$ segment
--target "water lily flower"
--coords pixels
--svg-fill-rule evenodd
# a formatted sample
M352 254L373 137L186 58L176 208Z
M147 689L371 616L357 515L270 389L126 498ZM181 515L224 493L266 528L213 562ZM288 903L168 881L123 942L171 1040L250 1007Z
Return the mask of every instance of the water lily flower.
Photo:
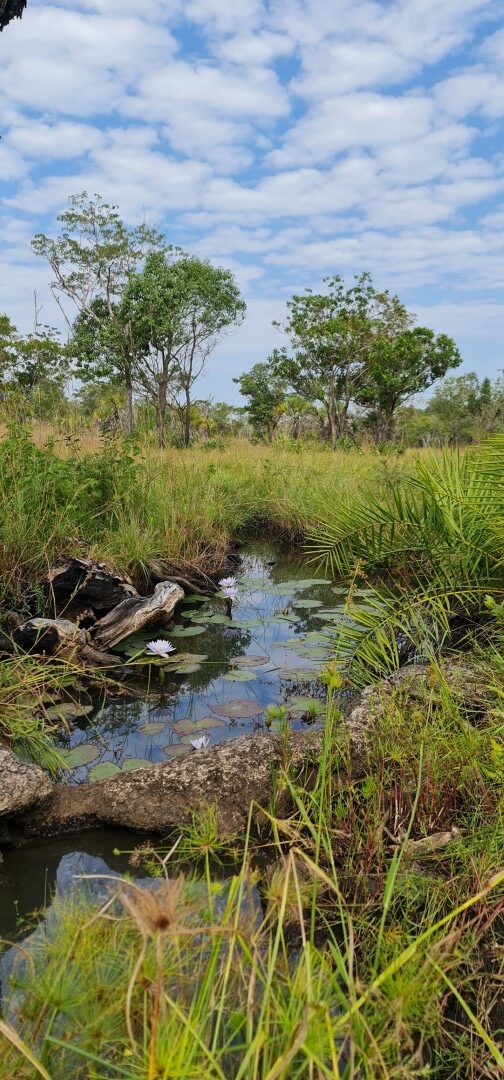
M210 738L207 736L202 736L200 737L189 741L191 745L196 751L202 751L208 746L210 742Z
M230 577L224 578L219 581L219 585L221 589L231 588L235 588L237 584L237 579L231 575Z
M163 639L157 639L148 643L145 650L156 656L162 657L166 657L170 654L175 651L175 647L167 640Z
M238 595L238 591L236 587L228 586L222 588L221 592L222 596L228 599L236 599Z

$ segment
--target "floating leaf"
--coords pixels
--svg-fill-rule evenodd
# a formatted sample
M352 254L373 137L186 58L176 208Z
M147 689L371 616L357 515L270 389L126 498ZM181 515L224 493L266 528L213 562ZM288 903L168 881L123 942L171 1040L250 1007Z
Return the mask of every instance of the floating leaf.
M229 662L231 666L242 668L259 666L263 666L270 662L270 658L266 656L247 654L240 656L232 657Z
M138 728L138 731L145 735L152 736L158 734L162 731L166 729L166 722L158 722L150 721L141 724Z
M149 634L143 633L134 633L112 647L115 651L129 655L133 655L146 649L147 644L155 638L158 639L169 640L172 635L162 630L156 630Z
M82 743L69 750L62 750L60 753L65 763L64 767L69 770L83 766L88 764L97 758L101 752L100 748L95 745L88 743Z
M169 636L175 638L195 636L201 634L205 632L205 627L197 626L190 626L186 627L180 627L171 631Z
M258 627L263 624L263 620L256 618L249 618L251 619L236 620L232 620L229 625L231 625L239 629L249 629Z
M302 599L298 600L293 600L292 603L294 607L305 609L311 609L318 608L322 606L322 602L314 599Z
M176 722L172 726L174 731L181 735L217 727L224 726L224 722L212 716L208 716L195 720L188 718L182 719Z
M188 753L189 747L185 744L178 743L166 745L163 749L166 756L171 757L181 756Z
M177 666L173 669L174 673L184 675L191 674L196 672L201 669L201 665L197 663L184 663Z
M209 597L205 595L195 594L187 594L184 598L182 602L183 604L188 603L204 603L208 601Z
M247 682L256 680L257 676L254 672L247 670L239 670L239 669L230 672L222 677L224 681L239 682Z
M89 770L88 779L93 782L107 779L121 772L121 770L114 762L104 761L94 766Z
M324 710L324 704L318 699L310 697L304 697L298 696L290 699L286 704L287 711L292 715L302 716L307 713L314 715L321 715Z
M219 613L217 613L209 617L208 622L214 625L222 625L233 626L233 621L229 617Z
M74 702L63 702L46 709L46 715L48 719L54 720L65 719L70 720L82 717L87 715L93 711L93 705L89 704L82 704Z
M122 764L121 771L126 772L133 771L147 767L151 764L146 759L134 758L125 758Z
M278 676L283 680L310 681L316 680L318 675L318 668L313 668L309 669L300 667L281 667L278 672Z
M235 699L228 702L211 706L212 711L222 716L233 718L253 717L263 712L264 706L256 701Z

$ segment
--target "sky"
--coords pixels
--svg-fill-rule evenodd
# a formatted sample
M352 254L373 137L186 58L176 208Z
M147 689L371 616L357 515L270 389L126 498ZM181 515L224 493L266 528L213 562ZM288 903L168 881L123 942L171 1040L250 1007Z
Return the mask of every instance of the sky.
M30 240L37 231L52 232L70 194L86 190L116 204L129 224L145 220L162 228L169 240L234 271L248 305L246 323L217 346L198 394L217 400L239 400L234 378L283 342L271 320L283 318L287 297L308 287L319 289L325 276L340 274L348 279L368 269L379 287L395 291L424 324L454 336L465 360L461 370L495 376L503 365L504 225L504 0L169 0L28 0L27 12L0 35L0 305L24 332L32 329L34 289L46 323L61 325L48 288L50 270L31 253Z

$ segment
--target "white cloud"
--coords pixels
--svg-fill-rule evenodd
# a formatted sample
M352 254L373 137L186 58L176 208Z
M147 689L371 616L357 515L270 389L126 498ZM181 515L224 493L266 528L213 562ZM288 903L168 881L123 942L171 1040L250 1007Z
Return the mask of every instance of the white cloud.
M8 144L25 157L30 158L61 159L83 156L89 151L103 144L105 137L101 131L94 127L69 121L51 124L33 120L25 120L10 129L6 137Z

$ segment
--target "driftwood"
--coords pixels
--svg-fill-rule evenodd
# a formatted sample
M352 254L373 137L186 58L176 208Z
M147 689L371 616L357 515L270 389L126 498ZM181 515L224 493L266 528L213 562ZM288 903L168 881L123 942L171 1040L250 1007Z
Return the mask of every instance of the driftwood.
M165 626L170 620L177 603L183 598L184 592L178 585L166 581L158 584L153 594L146 598L139 597L124 600L107 615L98 621L90 632L93 645L100 650L112 647L131 634L153 626Z
M114 608L125 599L138 597L138 592L128 579L108 569L105 564L86 559L72 557L62 561L48 571L41 584L45 595L53 600L59 611L63 605L76 604L90 608L94 611L106 612Z

